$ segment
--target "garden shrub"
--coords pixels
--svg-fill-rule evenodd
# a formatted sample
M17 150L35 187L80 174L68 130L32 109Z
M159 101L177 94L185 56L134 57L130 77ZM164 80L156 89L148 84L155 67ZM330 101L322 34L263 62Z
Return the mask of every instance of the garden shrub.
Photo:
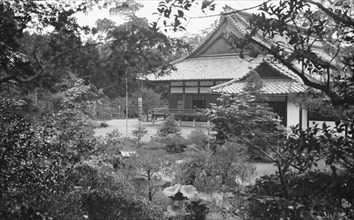
M181 130L178 126L176 121L175 120L173 115L168 116L165 121L162 125L158 130L157 136L154 139L155 142L159 142L163 144L165 149L168 153L178 153L183 152L186 147L187 144L185 139L181 136L180 132Z
M109 184L105 183L103 187L95 188L88 190L84 193L82 202L84 207L88 214L88 218L94 220L119 219L162 219L162 212L145 198L135 193L133 189L131 188L132 184L118 182L112 179L104 178Z
M185 152L186 157L186 162L182 163L178 172L177 178L181 183L194 185L199 191L208 192L215 190L219 190L226 191L234 188L241 184L249 183L254 175L255 169L251 164L247 162L246 157L247 148L241 145L229 142L228 142L216 149L216 151L206 148L202 148L195 145L188 146ZM238 182L235 181L237 177Z
M168 116L162 125L158 130L158 136L163 137L173 134L177 135L177 134L179 135L181 130L178 126L178 125L175 119L174 120L174 115L169 115L171 116Z
M204 147L208 145L208 136L205 132L204 130L200 129L196 129L192 131L191 131L190 135L187 137L187 141L188 145L194 144L201 147Z
M298 127L294 127L285 144L277 153L280 155L277 161L279 168L277 175L265 176L255 182L257 183L250 190L251 195L250 200L249 212L252 219L339 219L343 220L352 219L354 215L354 182L353 170L354 166L353 159L353 137L350 135L346 136L341 133L345 131L346 124L338 122L334 128L330 128L325 123L320 129L317 125L303 130ZM329 170L319 167L319 162L325 162Z
M3 99L0 102L0 169L0 216L9 216L8 219L21 219L24 215L26 220L33 212L46 213L50 216L55 215L53 205L70 192L70 174L75 166L83 160L91 151L94 147L95 141L93 134L93 128L85 116L76 105L69 105L58 113L46 114L32 121L16 113L21 110L21 106L17 105L15 100Z
M173 135L168 135L161 139L160 139L165 146L165 150L169 153L179 153L183 152L186 147L185 139L179 135L175 135L171 134Z
M101 122L99 125L100 128L103 128L108 127L108 124L105 122Z
M72 175L71 183L75 187L74 191L78 199L76 205L82 207L82 212L86 215L88 219L98 220L113 219L160 219L163 213L156 207L139 194L129 178L117 177L115 173L98 171L97 169L88 164L84 164L76 167Z
M251 189L250 193L249 214L252 219L302 219L350 219L353 215L353 202L354 188L353 184L354 178L343 175L336 176L336 181L332 175L315 171L302 175L290 174L286 176L288 180L288 189L289 193L288 198L283 197L281 190L282 186L279 181L279 177L275 175L265 176L261 177Z
M222 144L229 140L233 139L242 144L248 147L248 157L253 158L264 157L261 151L269 153L271 147L283 141L285 131L277 114L264 102L262 94L259 89L255 91L245 91L241 93L232 95L228 94L221 95L218 99L218 104L213 104L210 109L208 115L213 126L212 130L216 132L215 138L217 143ZM252 85L256 85L259 81L255 80L255 82L246 82L246 89L248 84L252 87ZM256 72L252 71L250 73L255 75L255 79L260 78Z

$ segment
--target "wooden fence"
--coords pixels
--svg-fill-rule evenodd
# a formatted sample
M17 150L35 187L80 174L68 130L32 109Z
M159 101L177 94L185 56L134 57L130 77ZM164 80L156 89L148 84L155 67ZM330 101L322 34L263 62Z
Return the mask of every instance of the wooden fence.
M184 119L188 118L192 118L193 122L193 127L195 127L196 121L203 118L206 121L208 121L206 114L204 109L176 109L158 108L154 108L152 112L152 123L154 124L156 120L160 117L161 117L165 120L169 115L174 115L175 119L178 120L180 127L181 125L181 121Z

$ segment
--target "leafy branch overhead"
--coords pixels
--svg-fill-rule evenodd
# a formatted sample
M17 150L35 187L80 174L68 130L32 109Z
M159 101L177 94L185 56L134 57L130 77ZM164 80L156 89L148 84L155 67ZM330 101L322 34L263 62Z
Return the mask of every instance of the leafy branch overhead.
M86 10L84 4L80 4L76 7L65 4L47 3L42 3L31 1L10 1L6 2L2 1L0 5L1 16L0 37L0 51L2 51L0 58L0 83L11 82L29 82L47 73L52 71L51 67L57 63L59 59L80 48L88 47L81 43L80 32L89 32L89 27L82 27L78 25L73 15L77 12ZM40 33L45 32L49 28L53 28L52 32L46 34L47 38L43 43L52 49L52 53L43 56L38 52L39 46L32 45L33 49L32 53L26 53L23 40L29 30Z
M152 29L156 31L160 29L159 28L161 21L163 25L163 29L165 32L169 29L172 29L174 31L178 31L185 30L184 26L186 23L187 19L184 12L191 10L194 4L199 5L201 9L205 14L205 10L213 11L215 8L214 0L204 0L201 2L194 0L164 0L158 3L157 12L153 13L159 15L158 21L151 23Z
M296 1L289 1L280 1L278 5L270 4L265 4L261 7L259 14L254 14L250 20L251 32L250 41L259 45L263 48L277 60L298 75L306 85L324 92L331 100L334 105L354 105L354 62L353 47L354 21L350 16L349 8L345 5L336 6L335 10L329 10L321 4L310 0ZM259 36L263 36L265 40L259 40Z

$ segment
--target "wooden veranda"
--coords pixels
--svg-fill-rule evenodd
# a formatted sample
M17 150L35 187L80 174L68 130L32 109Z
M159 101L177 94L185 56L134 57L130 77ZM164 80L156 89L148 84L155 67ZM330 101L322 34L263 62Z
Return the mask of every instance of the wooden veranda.
M183 120L189 120L189 122L192 118L193 123L193 127L195 127L196 123L196 121L201 121L199 120L205 121L209 121L205 111L205 109L178 109L158 108L154 108L152 112L152 123L154 124L156 120L160 117L161 117L165 120L168 116L173 115L178 122L180 127Z

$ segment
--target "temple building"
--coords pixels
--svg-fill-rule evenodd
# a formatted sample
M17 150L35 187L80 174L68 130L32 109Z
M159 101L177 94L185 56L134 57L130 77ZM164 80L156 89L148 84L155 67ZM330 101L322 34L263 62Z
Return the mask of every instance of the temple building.
M211 103L216 103L217 98L223 93L234 94L242 92L245 85L245 81L249 76L251 71L256 71L259 75L263 83L261 91L264 94L269 105L281 118L284 125L289 127L290 126L299 124L302 129L308 127L310 119L307 110L300 107L293 103L289 96L293 94L305 92L306 87L298 76L283 65L274 60L272 57L264 53L254 56L253 52L257 50L262 51L259 46L250 44L246 47L235 47L232 41L234 38L241 39L248 33L249 27L247 20L249 14L241 13L233 13L222 16L218 25L199 45L196 49L186 56L172 63L177 69L170 74L158 77L150 74L147 78L150 82L169 84L169 110L176 112L192 112L196 109L202 109L209 108ZM269 44L270 43L259 35L252 37L257 41L263 44Z

